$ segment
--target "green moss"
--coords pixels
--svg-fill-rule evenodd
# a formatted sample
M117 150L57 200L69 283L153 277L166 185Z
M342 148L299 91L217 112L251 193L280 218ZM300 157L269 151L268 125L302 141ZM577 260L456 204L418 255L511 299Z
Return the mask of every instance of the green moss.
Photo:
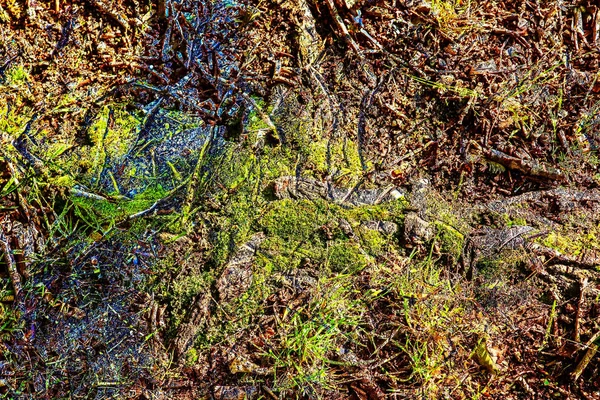
M526 226L527 222L525 218L519 217L512 218L507 214L506 213L502 215L503 219L503 221L506 227L521 226Z
M23 105L22 100L18 97L16 101L9 103L7 97L3 96L0 96L0 131L7 133L11 138L15 139L23 132L27 123L32 117L34 113L31 108ZM2 85L0 85L0 90L2 90Z
M320 141L313 141L308 143L308 147L307 156L308 154L307 166L317 173L321 174L325 174L328 172L327 157L327 140L322 140Z
M210 291L211 286L215 280L212 272L205 272L186 275L179 275L176 279L171 282L164 282L170 286L164 288L164 294L171 308L171 317L170 321L171 325L170 329L175 330L184 320L185 316L189 310L189 306L198 294ZM176 269L180 268L179 264L172 267Z
M307 201L295 201L287 199L280 201L274 202L260 222L266 233L270 236L276 236L284 239L293 240L309 240L313 235L318 227L326 223L330 214L328 210L330 206L324 201L319 201L315 202Z
M248 149L232 146L214 162L215 169L212 178L216 184L205 188L212 190L211 197L222 207L217 215L213 216L209 229L215 230L215 237L211 257L217 266L224 264L236 246L249 238L253 224L259 216L264 202L259 196L260 188L260 165L254 154Z
M330 141L325 138L312 138L307 131L303 137L300 132L301 143L299 146L306 159L305 168L311 174L318 177L327 175L333 171L336 177L336 183L345 186L350 186L356 184L363 173L362 164L360 160L358 146L352 140L336 141ZM330 172L329 165L332 167ZM327 159L329 155L329 164Z
M101 173L105 164L109 160L113 160L117 159L125 154L134 142L137 135L137 130L141 122L139 119L129 113L125 109L125 104L114 104L116 105L106 106L102 108L93 124L88 128L88 134L93 145L86 150L82 151L82 158L80 162L80 166L85 167L93 173L97 174Z
M260 162L261 174L263 174L263 182L271 182L282 176L295 175L295 164L298 158L296 153L288 147L280 146L276 147L268 148L264 149L264 153L260 158Z
M186 365L191 366L192 366L198 362L199 357L198 353L196 349L192 347L193 348L189 349L185 356L186 360Z
M54 177L49 179L49 183L56 186L61 187L70 188L74 186L75 185L75 181L72 176L67 175L63 175L63 176Z
M332 272L341 273L354 274L364 269L368 265L371 260L364 252L360 246L348 242L344 243L336 243L328 249L327 263Z
M440 242L440 250L451 257L454 262L458 261L463 250L465 239L464 235L451 226L440 221L434 223L437 233L436 239Z
M343 217L350 221L362 222L373 221L391 221L399 223L402 223L404 218L405 210L409 203L402 199L400 199L377 205L366 205L344 209L340 209L340 212Z
M261 270L270 273L276 271L294 270L302 265L305 261L309 260L311 264L319 265L324 263L327 255L327 251L323 244L317 240L313 241L307 241L291 240L278 237L270 237L265 240L261 246L261 251L258 257L257 262Z
M587 232L558 232L554 231L550 233L541 241L544 246L552 248L562 253L574 256L579 256L587 249L596 251L600 250L596 236L598 231L597 228L593 228Z
M376 230L359 227L358 231L361 239L361 243L370 254L375 256L380 255L388 248L391 241L390 238L384 236L383 234Z

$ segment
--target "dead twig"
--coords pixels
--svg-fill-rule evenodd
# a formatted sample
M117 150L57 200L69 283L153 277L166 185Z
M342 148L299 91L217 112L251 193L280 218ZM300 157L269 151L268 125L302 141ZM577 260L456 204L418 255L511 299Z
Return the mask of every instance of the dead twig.
M263 384L262 388L272 399L277 400L279 399L270 388L264 385Z
M106 14L119 24L125 31L124 34L126 35L129 30L129 24L126 19L122 16L111 10L109 4L107 4L101 0L88 0L92 5L98 9L101 13ZM130 39L126 38L127 43L129 44L129 40Z
M571 377L574 382L577 381L586 368L590 362L594 357L598 351L598 346L595 342L600 338L600 331L599 331L589 339L586 345L587 350L584 356L579 363L575 369L571 374Z
M15 259L10 245L9 240L2 229L0 229L0 244L4 253L4 259L7 266L8 271L15 295L14 297L17 305L21 303L22 294L22 290L21 277L17 269L17 264Z
M354 40L351 36L348 30L338 12L333 0L326 0L326 4L330 13L333 18L338 29L347 43L353 50L358 56L362 58L358 44Z
M585 253L579 258L563 254L557 250L543 246L537 243L534 243L529 246L535 255L546 257L545 265L554 265L558 264L574 266L585 269L594 269L600 265L600 258L593 251L590 255Z
M588 283L588 279L589 278L585 277L581 279L580 287L580 291L577 308L577 311L575 319L575 324L574 331L575 329L574 338L575 342L580 342L580 332L581 316L581 312L583 307L585 290L586 290Z

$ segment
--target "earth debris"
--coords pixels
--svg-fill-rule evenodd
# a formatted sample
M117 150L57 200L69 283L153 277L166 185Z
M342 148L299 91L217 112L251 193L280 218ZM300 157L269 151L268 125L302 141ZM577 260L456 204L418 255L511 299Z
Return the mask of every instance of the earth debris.
M0 0L0 396L12 399L327 399L600 398L600 302L599 95L600 10L592 1L503 2L447 0L197 0L48 2Z

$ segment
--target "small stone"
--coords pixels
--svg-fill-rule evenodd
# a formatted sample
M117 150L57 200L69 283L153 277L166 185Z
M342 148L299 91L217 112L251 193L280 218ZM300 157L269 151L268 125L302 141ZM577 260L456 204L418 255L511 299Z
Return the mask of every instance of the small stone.
M398 229L398 225L392 222L388 221L366 221L361 225L368 229L377 231L382 234L389 237L397 233Z
M433 238L435 233L433 228L430 223L426 221L421 218L415 212L411 212L406 215L405 220L404 238L407 243L421 243L429 241Z
M254 386L215 386L214 391L214 400L247 400L255 398L258 389Z

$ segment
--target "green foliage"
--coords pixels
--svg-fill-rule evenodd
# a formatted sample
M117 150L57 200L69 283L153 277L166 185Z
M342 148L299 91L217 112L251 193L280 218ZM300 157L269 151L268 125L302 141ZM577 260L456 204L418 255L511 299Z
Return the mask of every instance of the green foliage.
M289 389L308 395L313 394L316 388L330 387L336 384L334 373L336 353L345 343L353 338L352 332L361 324L361 315L365 310L365 304L356 299L351 286L352 278L346 274L320 280L314 292L315 296L305 305L283 314L276 324L279 341L277 347L267 350L266 356L273 360L275 369L284 372L276 376L275 386L282 391Z
M6 82L5 82L7 86L19 86L24 85L31 80L30 76L28 72L23 65L15 65L7 70L5 74L6 76Z

